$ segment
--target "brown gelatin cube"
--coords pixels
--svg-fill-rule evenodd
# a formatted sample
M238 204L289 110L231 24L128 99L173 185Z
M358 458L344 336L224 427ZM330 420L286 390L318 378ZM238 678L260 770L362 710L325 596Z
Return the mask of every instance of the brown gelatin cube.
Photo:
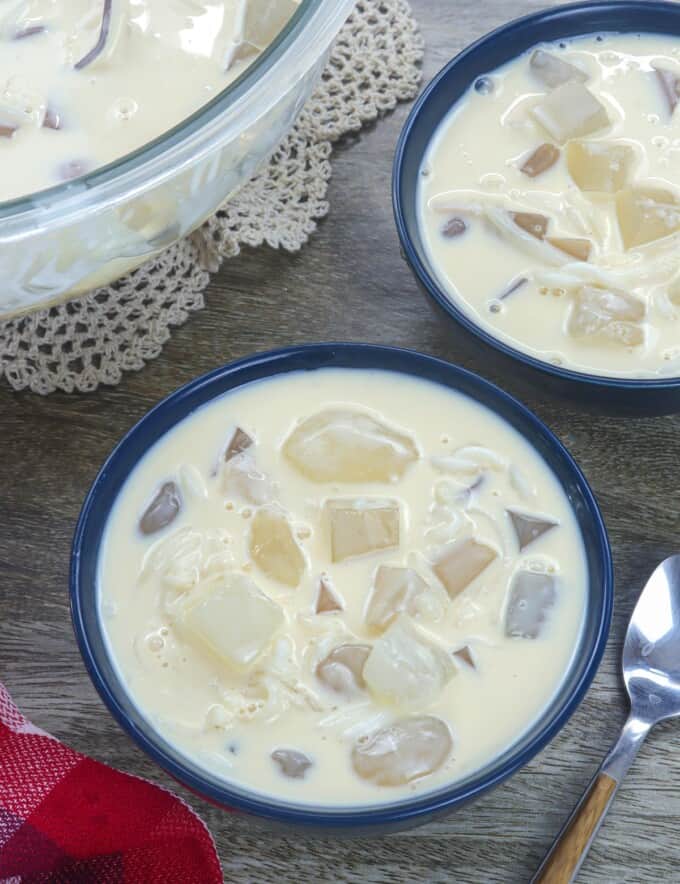
M476 670L477 667L469 645L466 645L453 652L454 657L470 668Z
M575 66L544 50L538 49L532 55L529 63L531 70L543 84L553 89L567 82L585 82L590 78L586 72Z
M635 151L630 145L613 144L603 141L572 141L567 146L567 167L570 175L581 191L588 192L615 193L624 188L630 179L635 161Z
M557 526L557 522L551 520L540 516L536 516L510 509L506 511L509 517L513 527L520 551L522 551L528 546L553 528Z
M332 562L338 562L348 558L398 546L400 541L400 517L399 502L392 500L364 499L354 500L329 500L326 504L330 519L331 547Z
M316 674L318 678L325 686L338 693L351 694L365 688L365 681L363 675L364 666L371 651L371 646L362 644L343 644L332 650L316 667Z
M467 538L455 542L447 547L442 555L433 565L433 570L446 589L450 597L454 598L464 591L497 557L497 552L491 547L472 538Z
M532 153L524 162L521 167L522 172L532 178L536 177L554 166L560 157L560 150L553 144L546 142L537 147Z
M666 102L668 114L672 116L680 98L680 78L676 72L653 63L654 72L655 76Z
M46 110L42 125L44 128L48 128L54 130L60 130L62 126L60 113L49 107Z
M467 228L466 222L461 217L454 216L446 221L441 230L442 235L447 238L454 238L459 236L466 232Z
M309 757L300 751L289 749L276 749L271 754L271 758L277 765L284 776L294 779L303 779L308 769L312 767L313 763Z
M617 194L616 203L617 218L624 247L630 249L667 237L680 229L680 204L675 194L662 189L640 188L624 190Z
M541 214L525 212L510 212L511 216L514 222L524 231L539 240L543 240L547 232L549 224L549 218Z
M645 304L635 297L623 291L600 288L593 286L584 286L578 291L568 323L568 332L575 337L587 337L627 346L636 346L644 342L644 331L640 323L645 317Z
M371 414L347 409L328 409L320 412L302 421L285 441L283 448L284 457L303 475L314 482L386 482L402 476L411 463L418 459L419 453L413 438L388 426Z
M181 506L181 498L179 490L175 482L170 481L163 484L141 517L138 527L143 535L150 535L155 533L170 525L180 512Z
M224 459L226 463L236 456L241 454L254 444L254 440L243 430L237 426L233 434L225 452Z
M359 739L352 750L352 765L358 776L379 786L396 786L408 783L432 773L441 767L453 748L453 741L448 727L442 720L434 716L424 715L403 718L378 731L367 740Z
M588 239L574 238L548 237L545 240L554 247L579 261L588 261L592 250L592 244Z
M552 575L522 570L515 577L510 591L505 618L505 632L508 637L530 639L536 639L541 633L557 598L556 581Z
M377 570L374 581L374 586L366 609L365 622L369 627L381 630L387 627L398 614L403 612L413 613L414 601L424 592L428 590L428 585L416 571L410 568L404 567L381 565Z
M297 587L305 569L305 559L295 539L289 522L284 513L272 508L264 508L257 511L253 519L250 535L249 548L251 557L260 570L269 577L291 587Z
M317 614L326 613L331 613L344 610L344 604L331 585L329 579L323 574L319 580L319 588L316 603L315 610Z
M556 142L564 143L571 139L583 137L606 127L611 123L605 107L582 83L569 82L560 86L543 98L531 111L534 118Z

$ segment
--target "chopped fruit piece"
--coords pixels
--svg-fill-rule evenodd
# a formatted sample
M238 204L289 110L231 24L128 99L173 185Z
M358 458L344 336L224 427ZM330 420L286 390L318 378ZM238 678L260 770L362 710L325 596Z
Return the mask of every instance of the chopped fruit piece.
M547 237L546 241L556 248L579 261L588 261L592 248L591 242L587 239L573 238Z
M433 699L450 679L455 671L448 653L430 640L407 616L402 614L398 616L384 634L375 643L363 668L363 676L370 691L380 699L400 705L418 704Z
M418 458L418 451L413 438L389 427L369 414L356 411L338 409L323 411L305 420L295 428L284 444L283 451L286 458L307 478L317 482L382 482L401 477L408 466Z
M305 569L305 559L296 541L288 519L282 512L272 508L259 509L253 519L249 543L250 555L257 566L269 577L291 587L297 587Z
M540 635L557 597L555 577L547 574L521 570L515 577L510 592L505 619L505 631L507 636L530 639L535 639Z
M284 622L284 615L281 607L263 593L252 581L241 575L229 574L198 587L194 601L190 602L180 621L180 625L190 634L226 663L236 667L247 667L269 646L275 634Z
M338 562L350 557L398 546L400 541L400 519L399 502L392 500L364 499L353 500L329 500L326 504L330 518L332 562Z
M323 574L319 580L319 587L315 609L317 614L334 612L343 610L344 606L343 602L333 589L328 578Z
M477 668L470 646L466 645L461 648L453 652L455 658L463 663L468 667L473 669Z
M170 481L163 484L145 511L140 520L139 527L142 534L149 535L155 533L168 526L179 514L181 507L181 498L179 490L175 482Z
M555 88L569 82L585 82L590 78L586 72L548 52L538 49L532 55L530 61L530 69L542 83L551 88Z
M626 346L636 346L644 342L644 330L640 324L645 314L645 306L642 301L625 292L611 289L604 289L585 285L577 294L573 308L568 321L568 331L575 337L584 337L608 341Z
M530 177L536 177L554 166L560 157L560 150L554 145L550 143L544 143L537 147L532 153L524 162L521 167L521 171Z
M225 452L224 459L226 463L236 456L241 454L254 444L254 440L244 431L238 426L233 434Z
M661 89L664 98L666 102L669 116L672 116L680 98L680 76L672 70L654 64L653 67L657 81Z
M303 753L296 750L286 749L276 749L271 754L272 759L280 769L282 774L287 777L295 779L303 779L308 769L314 765L308 756Z
M454 238L464 233L467 229L467 225L463 219L459 217L452 217L444 224L441 230L443 236L450 238Z
M450 597L454 598L466 589L497 557L497 552L491 547L472 538L465 538L447 546L443 553L433 566L433 570L448 592Z
M369 599L365 618L366 624L370 627L381 630L387 627L399 613L404 612L411 614L415 613L414 600L428 590L428 585L415 570L410 568L381 565L376 572L373 590Z
M59 130L62 128L61 117L59 113L53 109L48 107L46 110L42 125L45 128L55 130Z
M614 144L602 141L572 141L567 146L567 167L570 175L581 191L588 192L615 193L624 188L630 179L636 157L634 149L628 145Z
M531 515L513 510L506 510L512 524L516 537L520 551L523 551L526 547L552 529L557 526L558 523L544 517Z
M299 8L296 0L248 0L245 11L245 18L243 30L244 39L261 49L268 47Z
M532 110L532 115L557 142L564 143L571 139L581 137L597 131L609 125L610 121L605 107L586 87L579 83L570 82L560 86L543 98Z
M623 243L626 249L637 247L673 234L680 229L680 203L674 193L662 190L642 188L621 191L616 198L617 217Z
M510 213L513 220L522 230L539 240L543 240L547 232L549 224L549 218L541 214L524 212L514 212Z
M272 500L273 494L270 480L256 469L254 461L247 451L232 458L225 466L222 482L222 487L225 495L229 496L233 495L241 498L254 505L262 505Z
M378 731L367 740L356 742L352 752L352 762L355 772L362 778L380 786L395 786L405 784L431 773L440 768L452 750L453 742L447 725L439 718L427 715L404 718Z
M371 646L360 644L344 644L335 648L317 665L316 672L318 679L335 692L351 694L365 688L365 682L363 672L366 661L371 651Z

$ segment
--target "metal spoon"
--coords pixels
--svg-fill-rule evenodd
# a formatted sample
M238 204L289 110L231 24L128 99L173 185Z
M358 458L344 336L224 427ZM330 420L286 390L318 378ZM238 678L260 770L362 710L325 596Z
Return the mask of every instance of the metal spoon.
M652 726L663 720L680 715L680 554L665 560L654 570L636 604L626 635L622 660L624 681L630 698L631 710L620 736L558 836L532 880L532 884L566 884L573 881L611 804L617 789Z

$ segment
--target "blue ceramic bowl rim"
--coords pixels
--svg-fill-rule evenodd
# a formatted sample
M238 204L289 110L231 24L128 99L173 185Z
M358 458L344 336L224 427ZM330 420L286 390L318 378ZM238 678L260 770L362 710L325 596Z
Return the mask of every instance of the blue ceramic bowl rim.
M613 604L613 564L607 532L595 498L582 471L556 436L526 406L492 383L459 366L416 351L377 345L339 342L301 345L255 354L223 366L186 384L154 406L127 432L101 467L86 497L74 532L69 583L72 621L79 649L93 684L116 721L153 761L192 791L213 803L287 824L354 829L362 827L368 829L416 820L451 808L476 797L509 777L533 758L567 722L583 698L596 673L607 643ZM417 369L430 370L436 375L427 379L471 396L472 388L479 402L505 419L503 409L514 414L528 443L545 442L573 479L583 500L593 533L590 539L602 568L602 605L591 646L586 649L587 664L570 692L563 697L553 717L533 737L523 751L512 755L504 764L487 776L391 805L377 805L335 810L322 807L289 804L232 789L226 784L218 786L188 770L143 733L128 716L101 671L84 622L84 599L97 602L97 585L83 586L81 578L83 543L88 530L91 511L101 494L107 499L106 516L116 498L106 497L107 476L118 460L126 461L126 449L178 403L184 407L180 421L206 402L225 394L220 382L264 366L267 370L262 379L301 369L293 363L300 358L314 362L307 370L333 366L334 361L346 368L348 358L355 368L374 367L375 359L389 364L384 370L425 378ZM97 528L97 556L106 519ZM213 385L217 391L204 400L203 392ZM229 391L251 381L246 379L230 385ZM128 473L139 461L138 457L128 468Z
M617 12L643 11L649 15L651 25L645 32L656 33L652 21L655 13L672 11L680 17L680 4L663 0L588 0L540 11L517 18L483 36L460 52L439 71L425 88L414 105L400 134L393 163L392 190L393 210L400 242L407 261L425 290L442 309L474 336L501 353L533 369L556 378L598 388L604 393L608 390L629 391L668 391L680 389L680 376L662 379L646 378L623 378L579 372L545 362L507 344L482 328L451 300L435 277L420 259L412 242L401 196L401 187L404 170L404 157L409 140L424 107L452 70L469 57L481 52L500 37L505 37L529 26L536 29L535 43L542 42L541 27L545 23L576 18L580 14L591 16L604 12L611 13L613 26L582 31L588 33L623 32L615 26Z

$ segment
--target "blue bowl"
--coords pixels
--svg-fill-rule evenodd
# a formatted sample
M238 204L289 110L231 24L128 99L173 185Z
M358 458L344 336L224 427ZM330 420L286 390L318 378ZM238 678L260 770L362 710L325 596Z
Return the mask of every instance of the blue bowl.
M453 302L440 284L428 258L420 233L417 215L417 188L421 164L432 137L442 120L478 77L489 73L539 43L583 35L611 32L635 32L658 33L680 36L680 4L674 2L639 2L624 0L620 2L586 2L549 9L512 21L482 38L463 51L444 67L427 86L413 108L402 131L396 150L393 173L393 205L397 228L404 255L422 288L444 312L458 323L457 343L524 387L534 390L538 387L576 400L593 409L633 415L680 412L680 377L661 379L625 379L586 374L555 366L532 357L498 339L480 327Z
M358 344L317 344L264 353L225 366L188 384L157 405L125 436L102 467L84 503L73 542L70 581L72 619L79 647L92 681L118 723L148 755L175 778L211 802L262 817L279 824L367 834L416 825L455 808L501 782L525 764L563 727L582 699L598 667L608 636L613 596L612 560L607 535L596 501L581 471L557 438L524 406L494 385L459 367L412 351ZM484 769L450 787L389 805L336 810L291 804L249 793L212 776L185 758L159 735L134 706L108 653L98 612L97 566L106 523L114 503L131 471L154 443L196 409L228 391L259 380L297 371L310 371L327 367L386 370L435 382L471 397L503 418L534 446L551 468L571 502L585 544L589 573L586 622L570 669L557 696L526 735Z

